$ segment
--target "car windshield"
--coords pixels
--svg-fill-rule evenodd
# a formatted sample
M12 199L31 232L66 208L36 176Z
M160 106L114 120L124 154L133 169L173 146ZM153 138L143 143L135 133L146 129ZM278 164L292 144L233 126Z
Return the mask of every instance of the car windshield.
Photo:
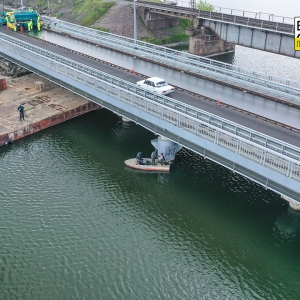
M168 85L166 81L160 81L162 82L157 82L156 85L157 87L161 87L166 86Z

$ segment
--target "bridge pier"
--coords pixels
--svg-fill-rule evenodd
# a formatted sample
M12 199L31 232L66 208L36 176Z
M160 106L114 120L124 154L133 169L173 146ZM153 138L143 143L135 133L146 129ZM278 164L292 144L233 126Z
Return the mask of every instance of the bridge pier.
M131 122L131 120L123 116L122 117L122 121L125 122Z
M285 200L289 202L289 204L290 208L296 211L300 211L300 202L294 200L284 195L281 195L281 197Z
M227 42L219 37L214 31L209 28L204 27L200 27L200 29L186 31L189 36L190 34L189 49L189 53L202 56L215 55L226 52L232 52L235 48L235 44Z
M195 30L187 30L186 33L190 36L189 43L189 53L204 56L221 54L221 53L234 51L235 44L227 42L221 38L215 31L210 28L206 27L202 27L203 21L198 18ZM179 18L167 15L159 14L151 12L146 8L144 11L144 21L147 29L152 30L158 30L179 25Z
M163 153L166 159L166 161L171 161L175 159L175 156L178 151L182 148L182 146L162 136L158 136L158 138L151 140L151 144L154 146L157 151L158 154Z
M160 14L150 13L150 11L146 9L144 11L144 21L147 29L151 30L155 30L164 29L170 27L178 26L179 22L179 18L165 15Z

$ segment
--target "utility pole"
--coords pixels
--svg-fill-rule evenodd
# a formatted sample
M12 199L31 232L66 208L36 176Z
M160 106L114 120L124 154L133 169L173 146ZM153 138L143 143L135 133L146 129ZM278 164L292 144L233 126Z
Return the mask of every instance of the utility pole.
M134 44L138 43L137 42L137 30L136 25L137 27L136 20L136 0L133 0L134 17Z
M49 0L48 1L48 14L50 18L50 11Z
M195 18L194 11L196 7L196 0L190 0L190 5L189 5L191 9L192 17L192 18L190 26L190 30L194 30L194 20Z

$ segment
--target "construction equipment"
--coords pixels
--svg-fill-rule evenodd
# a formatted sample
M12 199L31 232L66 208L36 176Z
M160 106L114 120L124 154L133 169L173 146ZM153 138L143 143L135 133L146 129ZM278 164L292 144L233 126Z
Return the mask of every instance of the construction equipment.
M24 31L28 29L28 25L32 20L32 29L37 28L39 27L37 25L39 21L40 23L40 27L42 27L43 23L40 19L40 15L36 12L34 11L30 12L28 11L23 10L19 11L15 11L7 12L3 14L5 22L4 20L3 22L3 18L2 16L2 21L3 25L7 25L7 27L12 29L14 28L14 24L16 24L17 30L21 30L20 29L22 26ZM7 18L7 23L6 21Z

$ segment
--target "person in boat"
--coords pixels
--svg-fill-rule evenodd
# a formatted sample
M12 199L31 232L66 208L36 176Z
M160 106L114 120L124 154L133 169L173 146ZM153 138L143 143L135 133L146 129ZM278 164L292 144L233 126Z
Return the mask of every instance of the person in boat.
M139 163L141 166L143 164L143 160L141 154L142 156L142 152L138 152L136 157L137 163Z
M165 165L166 162L165 157L163 153L161 153L159 157L160 163L163 165Z
M151 154L151 157L152 165L155 165L156 153L154 150Z

